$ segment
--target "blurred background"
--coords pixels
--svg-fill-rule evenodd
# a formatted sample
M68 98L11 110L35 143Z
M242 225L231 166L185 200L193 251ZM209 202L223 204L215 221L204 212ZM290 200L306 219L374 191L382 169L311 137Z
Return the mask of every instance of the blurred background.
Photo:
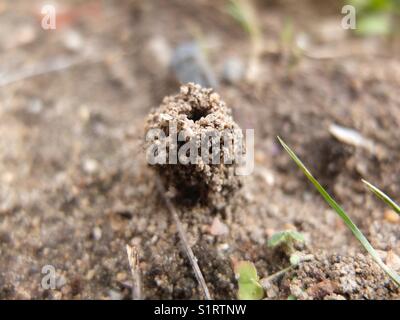
M149 218L157 206L141 147L144 119L150 110L158 106L164 96L176 93L181 82L194 81L216 90L233 110L234 117L242 128L254 128L256 133L256 171L246 188L249 204L246 221L231 222L243 229L230 235L232 244L231 254L258 256L247 249L251 245L257 247L272 229L289 224L308 234L313 248L349 251L356 250L340 222L331 217L290 161L277 146L275 136L283 136L338 199L347 203L356 220L378 248L385 249L389 243L398 249L399 221L392 223L380 205L366 195L359 183L360 176L372 181L391 194L400 197L399 153L400 97L399 27L400 0L319 1L315 0L198 0L42 1L0 0L0 298L125 298L130 295L124 246L127 242L141 246L148 276L148 296L155 298L192 298L191 288L179 291L179 279L171 280L175 290L160 289L149 280L164 262L153 256L159 252L176 252L159 239L168 238L165 218ZM55 265L60 270L57 290L50 292L41 289L32 279L40 278L41 267L46 264ZM344 29L342 7L351 4L356 10L356 29ZM45 4L54 6L56 14L56 29L43 28L48 12L41 12ZM216 295L229 298L232 293L215 288ZM260 262L261 270L272 271L269 267ZM312 222L318 212L319 226ZM205 217L198 225L211 223Z

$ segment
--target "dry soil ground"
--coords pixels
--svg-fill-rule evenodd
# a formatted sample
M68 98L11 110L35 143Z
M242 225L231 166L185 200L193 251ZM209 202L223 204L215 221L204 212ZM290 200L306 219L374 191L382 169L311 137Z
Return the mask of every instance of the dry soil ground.
M40 28L39 1L0 1L0 299L45 299L127 299L131 298L130 275L125 244L139 247L145 299L188 299L203 298L190 265L181 248L175 226L155 187L154 173L147 167L142 146L144 119L151 109L159 105L163 96L178 92L179 86L171 78L167 65L170 52L181 42L196 38L205 43L211 67L219 78L226 58L234 54L246 63L249 53L249 38L237 22L224 11L226 1L125 1L61 1L57 31L45 31ZM221 213L200 207L180 210L181 219L213 297L227 299L236 298L236 283L232 270L232 260L249 260L254 262L261 276L267 276L287 266L287 258L266 246L267 239L274 231L293 228L304 234L307 241L302 250L316 257L287 274L267 290L267 298L332 299L400 299L400 292L370 259L342 222L313 189L277 143L276 136L281 135L343 206L383 256L400 254L400 222L361 185L361 176L378 185L396 199L400 199L400 135L400 62L395 47L381 39L358 39L341 29L337 5L317 5L318 1L266 1L257 1L257 10L268 49L262 56L257 82L252 84L242 81L234 85L221 84L217 91L233 110L236 121L244 128L254 128L256 135L256 164L254 174L248 177L240 194ZM315 53L332 55L329 59L316 59L301 55L294 60L290 51L280 45L285 22L291 15L297 34L304 33L311 37ZM334 140L328 129L331 123L353 128L379 146L377 154ZM55 291L41 288L42 267L51 264L58 271ZM28 77L44 66L60 67L60 63L74 64L64 70ZM217 220L225 225L223 235L218 235Z

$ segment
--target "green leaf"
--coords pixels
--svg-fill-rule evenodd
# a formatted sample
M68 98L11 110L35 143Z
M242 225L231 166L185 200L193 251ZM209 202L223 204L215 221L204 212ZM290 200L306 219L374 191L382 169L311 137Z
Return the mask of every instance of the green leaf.
M386 35L390 33L392 28L391 20L389 15L385 13L374 13L372 14L368 14L364 16L359 18L357 22L356 33L362 35Z
M396 213L400 215L400 206L395 203L391 198L379 189L367 181L363 179L362 180L362 181L368 188L371 191L379 198L382 200L392 208Z
M235 266L235 274L238 281L239 290L238 291L238 298L241 300L261 300L264 296L264 290L259 282L259 278L254 264L248 261L239 261Z
M399 4L396 4L397 0L352 0L350 1L346 1L346 5L347 4L353 5L356 9L357 12L363 14L364 12L373 13L385 11L389 10Z
M378 254L366 238L358 228L353 222L347 214L341 207L327 192L312 175L310 172L296 155L285 143L279 136L278 139L282 146L303 172L310 181L315 187L325 200L336 212L359 241L376 262L388 275L399 287L400 285L400 278L398 274L387 266L381 259Z
M240 300L261 300L264 296L264 291L262 287L259 283L239 283L239 287L238 298Z
M258 281L259 279L256 268L255 267L253 263L248 261L239 261L235 267L235 272L238 277L238 280L242 282L251 282L254 280Z
M304 236L300 233L292 230L284 230L286 231L282 231L274 233L268 241L268 246L271 247L275 247L284 244L292 244L296 242L303 243L305 242Z

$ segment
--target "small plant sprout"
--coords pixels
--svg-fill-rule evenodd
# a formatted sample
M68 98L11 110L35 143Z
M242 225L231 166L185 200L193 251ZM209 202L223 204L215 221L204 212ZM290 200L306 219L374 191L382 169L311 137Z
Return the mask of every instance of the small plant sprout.
M310 181L315 187L325 200L339 216L344 222L354 235L360 242L363 246L376 262L387 274L399 287L400 285L400 278L398 274L387 266L381 259L378 254L367 239L363 234L353 222L344 210L327 192L313 176L310 172L296 155L285 143L279 136L278 139L282 146L303 172Z
M234 270L236 278L238 282L238 288L239 286L238 295L238 300L261 300L264 296L264 292L263 288L260 283L256 268L255 268L254 264L248 261L241 261L234 265Z
M284 230L286 231L281 231L274 234L271 237L268 241L268 246L273 248L276 247L280 247L284 248L284 250L288 255L292 255L295 251L294 246L295 243L304 243L305 241L304 236L300 233L296 231L290 230Z
M254 82L257 78L258 74L260 57L264 49L264 45L262 37L262 33L256 14L256 12L253 6L252 1L248 0L230 0L229 4L227 9L229 14L238 22L245 31L249 35L251 43L251 50L249 59L249 63L247 73L247 78L250 82Z
M230 0L228 7L228 12L233 18L239 22L243 29L252 37L257 38L261 37L261 32L259 26L254 18L254 10L251 5L251 1L245 0Z
M394 202L391 198L379 189L370 183L363 179L362 180L362 181L368 188L371 191L380 199L383 201L393 209L396 213L400 215L400 206Z
M356 34L369 36L376 35L387 35L395 33L398 29L396 29L397 25L397 19L400 12L400 2L397 0L352 0L350 1L344 1L348 4L353 5L357 13L357 27L355 30Z

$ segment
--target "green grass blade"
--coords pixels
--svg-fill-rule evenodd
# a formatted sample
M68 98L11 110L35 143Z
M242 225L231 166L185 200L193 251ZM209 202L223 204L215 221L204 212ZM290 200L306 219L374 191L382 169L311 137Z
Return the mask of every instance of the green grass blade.
M380 199L382 200L392 208L396 213L400 215L400 206L395 203L391 198L379 189L367 181L363 179L362 180L362 181L368 188L371 191Z
M228 8L228 12L234 19L238 21L244 30L251 35L254 33L253 27L252 26L246 13L242 3L240 1L236 0L231 0L229 3Z
M250 3L246 0L230 0L230 1L227 7L228 14L230 14L252 38L257 38L261 37L261 32L260 28L255 19L254 14L254 10Z
M306 176L312 183L325 200L336 212L355 236L376 262L389 276L399 287L400 285L400 279L399 275L388 267L381 259L378 254L366 238L341 207L327 192L319 183L296 155L284 142L279 136L278 139L280 143L290 156L304 173Z

